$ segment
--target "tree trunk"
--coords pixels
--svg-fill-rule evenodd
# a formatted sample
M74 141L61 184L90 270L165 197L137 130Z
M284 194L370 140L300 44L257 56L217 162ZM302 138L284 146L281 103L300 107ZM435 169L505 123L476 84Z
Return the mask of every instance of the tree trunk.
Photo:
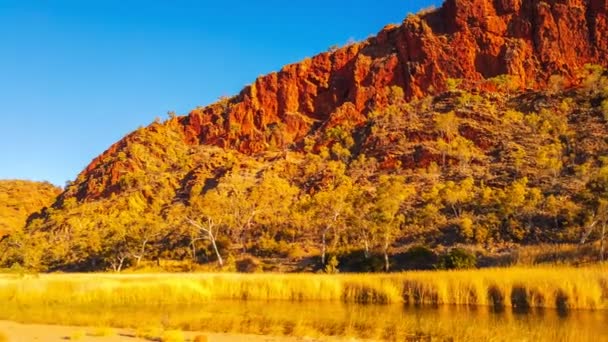
M389 243L388 238L385 237L384 250L384 251L385 272L388 272L390 268L390 266L388 254Z
M210 239L215 253L219 263L220 267L223 267L223 260L221 256L217 247L214 235L213 235L210 230L208 233Z
M139 266L142 259L143 259L145 252L145 248L147 244L147 242L149 241L145 240L142 245L141 248L139 255L136 255L136 266Z
M199 229L199 231L205 232L207 234L207 238L211 241L213 248L218 260L220 267L223 267L223 260L221 256L217 247L216 240L216 239L212 231L212 230L215 225L209 218L208 221L208 228L205 228L194 220L187 218L188 222ZM194 248L194 243L197 239L190 241Z
M606 224L605 221L602 225L601 239L600 242L600 262L604 263L604 258L605 240Z
M191 244L191 248L192 260L193 262L197 262L196 251L195 241L192 241Z
M595 221L591 223L583 233L583 234L579 243L581 245L585 244L586 240L593 230L595 225L597 224L597 221Z
M118 263L112 262L112 267L115 272L120 273L122 269L124 262L124 260L127 258L124 256L118 256L117 259Z
M327 227L324 231L323 229L322 238L322 247L321 260L321 264L324 265L325 265L326 253L326 237Z

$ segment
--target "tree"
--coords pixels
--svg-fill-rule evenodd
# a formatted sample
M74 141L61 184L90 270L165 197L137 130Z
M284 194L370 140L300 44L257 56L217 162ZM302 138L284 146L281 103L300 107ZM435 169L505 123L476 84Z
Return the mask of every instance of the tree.
M400 226L404 219L403 214L400 213L403 202L414 194L414 188L406 185L403 176L394 176L384 175L380 177L373 199L374 205L370 213L371 222L373 222L373 233L380 235L382 242L382 250L384 255L385 271L389 271L390 266L388 254L389 248L396 236Z
M139 266L142 260L148 253L146 247L156 239L163 234L163 224L151 213L145 213L141 218L136 221L134 221L129 233L126 237L128 242L127 242L130 255L135 259L136 266Z
M469 177L458 183L451 181L446 182L444 187L440 190L440 196L443 202L452 210L454 217L459 218L461 215L463 210L463 206L472 200L475 194L475 187L473 177Z
M450 140L458 134L459 123L459 119L456 115L454 111L443 114L436 114L435 119L434 117L435 125L436 129L441 133L444 139Z
M188 223L189 223L196 228L201 232L205 234L205 236L211 243L220 267L223 267L223 259L221 255L217 246L216 240L216 236L217 232L216 229L217 225L209 215L203 220L204 224L200 224L192 219L187 218ZM196 255L195 243L199 238L194 237L191 241L193 259Z
M591 192L591 198L587 199L587 206L591 208L589 211L591 215L581 237L580 244L585 244L590 235L593 233L596 228L601 227L599 230L600 250L599 255L601 261L604 261L606 226L608 223L608 158L601 158L602 165L594 176L587 185L587 187Z
M190 200L186 221L195 231L190 230L190 246L193 260L196 260L197 252L196 245L197 241L204 240L208 240L211 244L220 267L223 267L224 263L217 245L217 238L220 232L221 227L230 221L229 213L226 206L230 204L230 199L225 196L219 188L214 188L201 195L193 194Z
M327 234L333 230L334 246L337 241L339 229L344 226L349 213L353 208L351 202L352 180L344 173L345 169L343 164L339 162L332 162L334 166L325 186L311 197L307 206L310 219L313 224L317 229L321 239L321 262L324 266L326 260L327 244Z

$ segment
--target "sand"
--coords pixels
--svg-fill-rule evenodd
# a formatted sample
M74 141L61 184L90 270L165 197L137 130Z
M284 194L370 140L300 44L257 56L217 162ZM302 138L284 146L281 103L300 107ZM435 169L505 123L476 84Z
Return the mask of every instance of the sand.
M1 337L6 337L8 342L64 342L69 341L92 342L149 342L154 340L139 338L135 336L135 331L127 329L112 329L112 336L94 336L100 329L86 327L55 325L35 324L25 324L9 321L0 321L0 342L4 342ZM186 341L192 341L196 335L203 335L207 336L209 342L235 342L239 341L258 342L299 342L330 341L334 342L355 341L336 338L311 338L279 337L238 334L216 333L184 332Z

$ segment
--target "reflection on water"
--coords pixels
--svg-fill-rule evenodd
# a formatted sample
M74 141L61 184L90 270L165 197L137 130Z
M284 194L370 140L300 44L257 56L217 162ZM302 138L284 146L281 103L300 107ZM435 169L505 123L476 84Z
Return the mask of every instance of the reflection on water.
M162 326L187 330L237 332L282 335L313 336L330 335L353 336L377 340L420 341L440 340L467 341L608 341L608 311L583 311L533 310L526 312L518 311L507 308L498 310L487 307L445 306L435 307L412 307L397 305L361 305L338 303L246 302L222 301L209 303L203 306L157 306L130 308L105 307L101 308L59 307L34 308L28 307L12 307L0 309L0 318L27 322L125 327Z

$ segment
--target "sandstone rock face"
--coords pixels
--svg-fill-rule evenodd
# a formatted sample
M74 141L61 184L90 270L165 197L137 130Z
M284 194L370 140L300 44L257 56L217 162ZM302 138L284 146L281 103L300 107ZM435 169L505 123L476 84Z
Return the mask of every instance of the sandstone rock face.
M484 80L503 74L511 74L521 88L539 88L545 86L550 76L559 74L576 84L578 71L587 63L608 65L608 0L446 0L442 7L434 11L406 18L402 24L387 26L373 38L284 67L281 71L260 77L234 97L192 112L168 123L180 131L185 143L190 145L207 144L236 149L244 153L254 153L267 149L270 144L285 146L299 142L316 127L339 124L345 120L355 124L362 122L370 111L386 105L393 86L401 87L406 101L446 90L446 79L464 79L464 85L473 89L484 86ZM116 164L102 172L98 169L107 154L116 154L126 143L127 137L91 163L78 179L107 178L96 182L116 183L119 174L131 166Z
M605 64L608 56L608 1L604 0L448 0L441 8L433 12L407 18L400 26L388 26L375 37L364 42L347 46L332 53L326 52L296 64L286 66L281 71L260 78L227 103L214 105L190 113L182 122L189 142L232 146L243 152L254 152L264 149L264 133L270 125L285 124L283 143L291 143L306 135L315 121L323 122L345 103L351 102L358 113L365 114L373 107L381 107L388 95L388 87L397 85L403 88L407 99L418 98L444 89L447 78L465 79L471 83L503 74L510 74L520 81L520 86L534 88L544 85L550 76L559 73L575 81L577 70L587 63Z

